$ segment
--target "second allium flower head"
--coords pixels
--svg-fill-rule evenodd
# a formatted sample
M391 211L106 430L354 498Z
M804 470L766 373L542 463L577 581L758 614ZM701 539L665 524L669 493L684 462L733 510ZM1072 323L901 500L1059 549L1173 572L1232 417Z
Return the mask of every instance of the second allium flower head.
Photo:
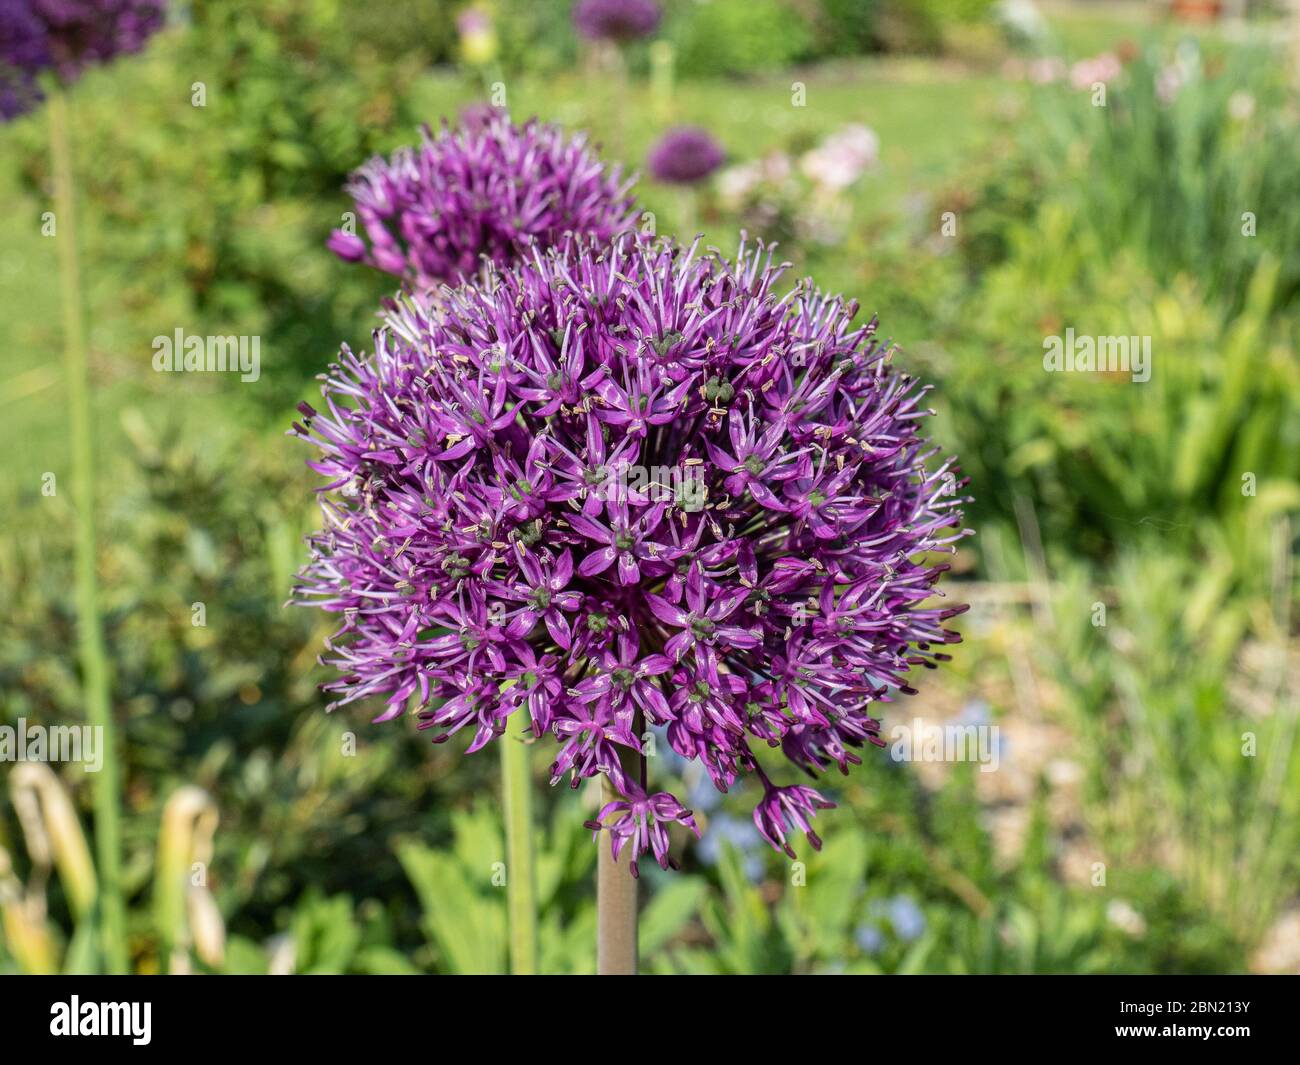
M766 745L810 775L860 762L856 749L879 741L874 705L909 687L909 672L946 657L934 648L959 639L943 622L960 609L925 606L944 567L927 560L963 536L955 471L918 433L926 388L894 370L874 320L854 326L857 308L801 284L784 297L769 253L743 247L734 261L623 236L610 247L576 240L440 294L435 307L409 302L390 308L369 358L345 352L326 378L324 412L305 406L299 431L321 449L315 467L328 479L323 529L296 598L343 616L330 648L339 703L385 695L391 719L413 699L437 741L469 727L472 752L511 729L555 737L554 781L607 774L623 797L600 813L613 847L668 863L666 823L695 824L675 796L649 793L621 764L620 750L642 752L647 726L662 726L675 753L701 762L720 791L754 773L764 786L754 819L769 842L791 853L786 834L804 829L825 800L811 788L774 785L755 753ZM631 469L673 470L699 489L686 494L620 475Z
M455 130L444 128L435 135L426 129L420 146L400 149L388 159L377 158L354 174L348 186L364 235L335 230L329 245L341 258L368 263L425 290L476 273L483 257L503 266L514 262L533 248L549 248L573 232L605 243L635 225L634 203L619 168L604 165L582 136L567 136L557 127L533 120L517 127L503 112L489 111Z
M109 62L118 55L139 51L150 36L163 27L165 0L0 0L0 118L12 118L33 106L42 98L35 79L44 71L52 70L64 84L75 81L87 66Z
M715 171L726 158L722 146L705 130L690 125L669 130L652 146L648 158L648 169L657 180L671 184L689 185L701 181Z

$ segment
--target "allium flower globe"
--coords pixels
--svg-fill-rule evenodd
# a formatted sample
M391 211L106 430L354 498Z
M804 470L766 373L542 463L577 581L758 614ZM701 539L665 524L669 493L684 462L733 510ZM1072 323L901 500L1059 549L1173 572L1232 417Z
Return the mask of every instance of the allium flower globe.
M581 0L573 6L572 16L574 24L582 35L593 40L609 40L621 43L649 36L658 28L662 14L660 7L654 0Z
M52 69L65 84L75 81L87 66L110 61L119 55L140 51L147 39L163 26L165 6L164 0L0 0L0 118L12 118L33 106L42 98L35 79L43 70Z
M342 703L382 695L385 721L412 707L437 742L468 729L472 753L508 731L555 739L552 783L606 774L619 794L589 827L610 833L610 847L669 866L669 824L697 828L691 812L674 796L624 768L620 752L642 752L647 729L660 727L677 755L700 762L721 792L752 774L761 786L753 819L768 842L791 855L796 830L818 846L811 819L832 804L811 786L786 783L778 766L816 776L832 766L846 773L865 744L883 746L876 706L911 688L912 671L948 657L937 649L960 638L943 624L963 608L926 605L945 566L931 561L962 537L958 473L920 433L927 387L894 369L875 320L855 325L856 306L802 284L781 297L771 252L742 246L735 261L625 236L606 249L575 241L442 293L434 309L412 302L391 306L369 357L345 351L324 379L322 412L304 404L295 431L318 446L325 522L294 598L342 616L325 658L342 672L328 687Z
M350 261L362 261L426 289L475 273L484 257L504 266L534 247L549 248L570 234L587 235L604 244L634 226L636 213L629 191L633 181L622 179L620 167L606 167L581 135L567 137L560 128L533 120L518 127L502 112L480 111L457 131L445 127L435 136L426 129L419 148L401 148L389 159L376 158L354 174L348 186L367 239L337 229L328 242L337 255Z
M676 184L692 184L702 180L718 168L725 159L723 149L713 137L703 129L688 126L674 128L663 135L649 151L648 167L653 176L661 182Z

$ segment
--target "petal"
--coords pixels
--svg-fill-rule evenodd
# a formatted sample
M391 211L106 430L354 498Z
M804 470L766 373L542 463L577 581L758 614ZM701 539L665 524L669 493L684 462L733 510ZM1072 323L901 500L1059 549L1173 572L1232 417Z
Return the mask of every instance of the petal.
M637 668L638 674L644 677L660 675L672 669L674 663L669 657L663 654L652 654L641 660Z
M687 613L660 596L649 592L645 597L646 602L653 614L662 621L675 626L684 626L687 621Z
M566 548L555 561L550 587L551 591L558 591L566 587L572 579L573 568L572 552Z
M694 643L694 637L690 632L683 630L670 639L665 645L664 652L675 661L679 661Z
M621 552L618 559L618 573L620 584L627 586L637 584L640 579L640 572L635 558L630 552Z
M613 563L617 553L613 547L605 547L586 556L579 565L579 572L584 576L593 576L600 573L609 568Z
M559 647L566 650L570 649L572 642L571 630L567 621L561 614L554 610L550 610L544 616L544 620L549 633Z
M602 525L581 514L569 515L567 519L571 528L587 539L600 543L608 544L612 542L613 536L609 529Z

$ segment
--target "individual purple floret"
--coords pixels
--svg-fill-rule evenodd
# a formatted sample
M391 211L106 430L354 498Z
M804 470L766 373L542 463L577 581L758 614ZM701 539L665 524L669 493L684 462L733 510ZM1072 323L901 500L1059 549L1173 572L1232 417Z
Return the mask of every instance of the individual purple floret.
M365 237L335 230L328 246L347 261L363 261L426 290L477 272L484 257L500 265L510 264L534 247L549 248L572 232L605 243L635 226L635 205L619 167L606 167L581 135L567 137L559 128L534 120L517 127L504 113L480 109L456 131L445 127L435 136L426 128L419 147L398 149L390 159L375 158L355 173L346 189L354 199Z
M735 260L627 236L604 248L575 240L425 300L392 304L367 357L345 350L324 379L322 411L305 404L294 431L317 445L324 522L294 599L341 616L325 657L341 674L326 686L341 705L376 696L387 700L379 721L413 710L438 743L468 728L473 751L509 731L556 739L552 782L605 775L621 797L600 814L612 847L668 865L666 823L696 824L679 800L622 766L654 725L679 757L699 761L719 792L756 772L764 788L754 821L771 844L792 854L786 832L809 829L809 818L831 805L809 786L774 786L767 775L784 762L814 777L833 765L846 773L866 743L882 746L876 705L912 691L912 673L949 657L938 649L960 638L943 624L964 609L933 604L944 555L963 537L957 468L920 434L928 387L895 370L874 318L856 326L857 304L825 296L804 281L782 296L771 251L742 245Z
M593 40L608 40L622 43L648 36L657 31L662 15L659 5L652 0L579 0L572 9L573 23L582 35Z
M697 127L678 127L667 132L652 146L648 159L648 167L653 176L661 182L677 184L692 184L702 180L718 168L725 159L723 149L709 133Z
M0 0L0 117L11 118L31 108L42 99L36 78L45 70L53 70L64 84L74 82L86 66L109 62L118 55L137 52L164 21L165 0Z

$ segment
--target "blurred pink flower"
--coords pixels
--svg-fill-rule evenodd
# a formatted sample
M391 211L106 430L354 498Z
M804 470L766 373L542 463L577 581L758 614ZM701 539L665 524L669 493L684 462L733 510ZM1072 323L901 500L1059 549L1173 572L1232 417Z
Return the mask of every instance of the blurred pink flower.
M1097 83L1106 84L1118 77L1122 71L1122 65L1117 55L1109 51L1091 58L1078 61L1070 69L1070 81L1074 88L1082 90L1088 89Z
M1047 84L1059 80L1065 76L1067 69L1064 60L1059 57L1053 56L1036 59L1030 63L1028 69L1028 76L1031 81L1037 84Z
M879 138L870 128L859 124L850 124L831 134L817 147L804 154L800 162L801 171L819 186L832 191L842 191L857 182L865 171L877 164L879 153Z

